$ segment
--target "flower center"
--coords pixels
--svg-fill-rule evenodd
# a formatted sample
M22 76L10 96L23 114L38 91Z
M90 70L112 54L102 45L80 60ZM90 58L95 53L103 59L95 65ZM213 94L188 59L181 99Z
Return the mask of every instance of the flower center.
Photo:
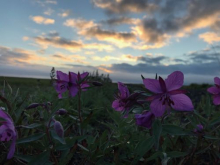
M159 101L162 101L162 105L165 105L166 104L170 106L175 104L174 103L170 98L170 95L166 93L161 96Z

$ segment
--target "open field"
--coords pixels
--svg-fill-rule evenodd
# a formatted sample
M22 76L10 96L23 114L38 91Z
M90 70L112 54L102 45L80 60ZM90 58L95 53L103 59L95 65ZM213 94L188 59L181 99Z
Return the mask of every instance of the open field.
M168 118L162 119L163 124L157 125L159 120L154 121L153 131L143 127L139 127L135 124L134 115L129 115L128 118L123 118L120 112L115 111L112 107L114 96L118 91L116 83L102 81L98 75L97 79L104 84L100 87L94 87L82 92L80 106L82 110L83 123L79 124L78 111L79 105L79 101L78 97L68 98L68 94L64 94L63 99L58 99L56 91L51 80L40 79L0 77L0 87L1 93L10 103L10 109L5 102L0 102L0 106L5 107L12 117L17 130L18 136L14 158L10 160L6 160L7 147L10 143L5 144L1 143L0 148L3 152L0 155L0 162L7 164L42 164L69 164L67 165L79 164L160 164L160 162L167 161L171 164L178 164L178 162L189 163L208 162L214 159L218 162L218 156L207 156L211 153L217 155L219 130L212 132L214 127L217 127L220 121L218 117L220 114L217 107L215 108L211 102L211 96L205 91L211 86L206 84L200 85L194 84L181 88L190 91L186 94L192 99L196 113L177 113L173 111ZM47 134L44 131L48 122L53 117L63 125L65 138L61 139L54 134L53 127L49 128L51 132L52 140L48 140ZM192 131L198 123L202 123L206 128L207 137L200 139L200 145L195 149L198 140ZM143 84L127 84L130 91L147 91ZM49 109L42 106L27 110L26 108L33 103L38 103L43 105L49 105ZM65 109L68 113L64 115L55 116L55 112L61 108ZM150 107L147 103L143 108L138 107L133 110L135 113L140 112ZM154 130L161 130L159 141L154 141L158 133ZM216 149L206 148L211 145ZM178 125L173 127L171 124ZM33 140L28 139L30 136Z

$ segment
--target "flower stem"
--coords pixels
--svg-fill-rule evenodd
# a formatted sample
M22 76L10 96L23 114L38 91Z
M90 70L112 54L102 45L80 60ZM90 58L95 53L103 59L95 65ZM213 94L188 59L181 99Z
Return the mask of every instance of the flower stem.
M82 118L81 105L81 88L78 93L78 115L80 122L81 136L83 134L82 125L83 119Z
M46 127L46 134L49 141L49 145L51 145L52 144L53 146L53 142L49 132L51 121L53 120L51 117L50 121L49 121L47 126ZM58 162L54 154L52 153L54 152L53 148L54 147L50 148L50 153L54 161L55 165L58 165Z

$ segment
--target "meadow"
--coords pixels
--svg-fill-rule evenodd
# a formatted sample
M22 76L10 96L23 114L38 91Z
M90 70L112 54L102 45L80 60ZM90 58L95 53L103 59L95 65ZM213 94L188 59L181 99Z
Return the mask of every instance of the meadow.
M175 110L176 103L166 98L163 100L170 106L174 107L162 115L154 116L150 111L150 102L145 99L154 95L153 92L146 89L145 84L128 84L120 86L120 84L112 82L108 75L99 74L98 72L94 72L84 79L79 78L79 84L91 82L89 86L86 90L80 89L74 97L70 97L67 91L62 94L62 98L58 98L58 94L54 86L58 82L54 71L51 75L51 79L40 79L0 77L0 107L2 107L2 111L10 115L13 122L16 136L14 136L15 148L14 154L11 148L13 141L13 135L4 135L0 126L0 164L8 165L12 164L25 165L23 164L38 165L71 165L98 164L102 165L135 164L170 164L174 165L189 164L218 164L220 161L220 148L219 144L220 140L220 110L218 105L214 105L211 94L206 91L212 85L204 84L200 85L196 84L192 84L189 86L184 86L177 92L187 91L186 95L192 100L193 110L179 111ZM115 108L113 104L114 100L127 101L125 110ZM8 121L0 114L0 122L3 126ZM123 94L121 89L126 90L126 98L122 97ZM162 84L162 80L157 75L157 80ZM9 140L2 138L6 136ZM146 79L142 76L142 80Z

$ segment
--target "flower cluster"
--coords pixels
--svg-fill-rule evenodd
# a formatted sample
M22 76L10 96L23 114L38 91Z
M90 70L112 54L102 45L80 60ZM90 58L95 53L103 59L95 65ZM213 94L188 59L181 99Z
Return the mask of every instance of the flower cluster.
M115 97L116 100L113 101L112 106L116 111L121 111L125 113L124 117L127 117L128 113L132 106L135 106L133 105L138 104L138 98L140 95L140 93L136 93L130 94L129 90L128 90L127 86L120 82L118 82L118 86L119 92Z
M69 74L64 73L60 71L57 71L57 79L55 85L56 90L58 93L58 97L61 98L62 98L62 93L69 91L69 95L72 97L76 96L79 90L86 91L87 89L85 88L89 87L89 85L86 80L89 74L88 72L85 72L81 74L78 71L78 74L77 74L73 72L69 72Z
M179 71L172 72L165 80L159 76L159 80L155 79L145 78L144 77L143 82L146 88L147 89L153 93L153 95L146 98L146 101L150 102L150 111L145 111L141 114L136 114L135 116L136 120L136 124L144 127L151 128L152 123L155 117L160 117L164 115L165 111L169 112L171 108L178 111L191 111L195 108L194 107L190 98L186 95L185 94L187 91L179 89L182 87L183 83L184 77L183 73ZM113 102L112 107L117 111L124 111L129 112L129 111L134 104L135 103L139 103L142 101L136 100L139 98L134 96L131 102L129 99L132 95L135 95L135 93L131 95L130 94L126 86L120 82L118 83L119 95L115 98L117 99Z

